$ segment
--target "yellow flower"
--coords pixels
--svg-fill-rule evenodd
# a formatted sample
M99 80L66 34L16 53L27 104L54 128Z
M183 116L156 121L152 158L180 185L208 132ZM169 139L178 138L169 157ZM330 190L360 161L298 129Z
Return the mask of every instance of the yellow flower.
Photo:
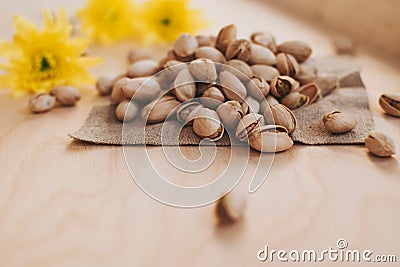
M87 72L86 68L101 63L100 59L82 56L87 47L87 41L81 38L71 38L72 26L67 17L65 10L61 9L58 13L55 19L50 11L45 8L44 15L43 27L41 31L31 22L26 20L20 16L16 16L14 20L15 33L12 41L8 42L0 43L0 56L8 57L8 62L4 64L0 64L0 68L6 72L0 78L0 88L13 88L15 97L29 92L33 93L44 92L48 92L52 87L67 84L79 87L82 85L92 83L96 80Z
M207 24L202 17L199 10L191 9L188 7L189 1L187 0L149 0L144 6L143 15L144 21L150 32L153 32L158 40L167 41L174 41L181 33L186 32L193 34L197 31L207 26Z
M137 6L130 0L88 0L86 7L78 11L77 16L81 23L81 28L84 33L91 38L92 42L96 42L109 44L128 39L140 34L140 21L137 19L139 15Z

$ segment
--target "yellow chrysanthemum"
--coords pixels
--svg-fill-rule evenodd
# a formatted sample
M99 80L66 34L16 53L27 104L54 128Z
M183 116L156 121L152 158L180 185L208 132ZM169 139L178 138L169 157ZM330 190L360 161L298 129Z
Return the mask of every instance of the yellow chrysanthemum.
M207 24L201 16L200 10L190 9L189 6L189 0L150 0L144 5L143 14L144 21L149 30L147 31L154 33L156 38L163 41L174 41L181 33L186 32L193 34L197 31L205 27Z
M44 13L43 27L41 31L31 22L19 16L15 16L14 25L16 32L11 42L0 43L0 56L8 57L9 61L4 64L0 64L0 68L6 72L0 78L0 88L13 88L16 96L29 92L33 93L44 92L48 92L52 87L67 84L79 87L82 85L92 83L96 80L87 72L86 68L101 63L100 59L82 56L87 47L87 40L80 38L71 38L72 26L67 17L65 10L61 9L58 13L55 19L50 11L46 9Z
M88 0L87 5L77 13L77 16L80 21L82 31L94 42L109 44L128 39L137 36L141 33L140 21L138 20L139 12L138 6L130 0Z

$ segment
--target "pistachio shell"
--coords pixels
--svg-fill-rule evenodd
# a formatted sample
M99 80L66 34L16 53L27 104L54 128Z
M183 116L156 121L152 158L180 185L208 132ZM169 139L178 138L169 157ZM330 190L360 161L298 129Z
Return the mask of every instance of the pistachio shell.
M240 219L243 215L243 213L247 204L247 199L246 194L238 190L234 190L229 193L217 201L215 213L220 224L230 224L235 222Z
M224 66L223 69L224 70L231 72L242 81L247 81L252 78L252 72L249 65L244 62L244 61L233 59L235 60L231 60L226 63L227 66Z
M182 102L190 100L194 98L196 93L196 88L195 81L189 70L185 69L187 70L183 70L178 74L174 83L174 92L178 100L182 101Z
M234 59L238 59L246 62L250 60L251 56L251 46L250 42L244 39L241 39L231 42L227 48L225 55L226 59L229 60Z
M212 86L205 91L200 99L201 103L206 107L210 108L211 109L215 109L224 102L225 102L225 98L222 92L216 87Z
M304 42L300 41L290 41L282 43L278 47L278 52L281 52L293 55L299 63L301 63L308 59L312 52L310 45Z
M291 110L284 105L280 104L274 104L276 105L271 105L270 108L265 109L264 113L264 119L267 124L272 124L279 125L285 127L288 131L288 133L292 133L296 128L297 124L297 121L295 116Z
M141 77L151 76L155 74L159 69L159 64L157 61L149 59L144 59L134 62L128 69L128 77L132 78Z
M218 50L212 47L208 46L204 46L199 48L198 48L195 53L195 58L199 59L201 58L205 58L217 63L223 64L226 63L226 60L223 54Z
M283 75L284 75L292 77L296 77L296 76L299 72L299 65L295 58L292 55L283 53L279 53L276 57L276 67L282 76Z
M246 87L249 95L251 95L251 96L259 101L263 101L270 91L270 87L268 83L264 80L260 78L252 78L251 80L247 82Z
M379 103L382 109L388 114L396 117L400 117L400 97L399 95L389 94L382 94L379 98Z
M250 133L249 137L249 143L252 148L258 151L263 152L267 152L271 153L284 151L290 149L293 145L293 141L289 136L287 131L285 127L280 126L276 125L267 125L265 126L257 127Z
M287 106L289 109L294 110L307 105L309 104L309 97L298 92L293 92L283 97L280 101L283 105Z
M189 122L188 118L190 118L191 113L195 110L200 107L202 107L202 105L197 102L187 102L179 105L179 106L176 110L176 116L178 120L179 121L183 123L187 123Z
M252 113L259 113L260 108L260 104L257 100L253 98L248 96L249 97L246 97L245 101L241 104L243 113L245 114Z
M216 43L216 48L223 53L225 53L227 48L229 44L235 40L236 40L237 30L236 31L236 26L232 24L231 24L222 28L219 32L217 36Z
M248 137L249 134L256 128L261 126L265 123L262 115L254 113L249 113L242 118L237 126L236 133L236 137L240 139L240 141L246 141Z
M137 116L139 112L139 108L136 102L125 99L117 105L115 112L116 118L120 121L125 121L127 122L132 120Z
M189 70L192 75L197 79L197 81L209 83L216 81L217 77L217 73L216 68L214 62L208 59L203 58L192 61L189 65Z
M228 101L224 103L220 105L219 105L216 111L222 122L224 127L227 129L234 129L238 126L239 121L243 116L243 114L240 103L236 101Z
M392 138L380 132L375 131L371 131L368 136L365 140L365 144L369 151L373 154L380 157L388 157L395 154L396 152L395 144Z
M241 103L243 102L246 96L247 92L246 88L243 84L235 75L230 72L226 71L224 71L220 73L220 77L219 77L222 88L222 90L228 100L235 100Z
M307 104L311 104L313 103L321 96L321 92L318 86L314 83L310 83L304 85L297 90L300 94L305 95L309 98L309 103Z
M299 87L299 83L295 80L292 78L288 76L281 76L274 78L271 82L271 94L277 98L281 98L287 95L291 92L297 90Z
M268 95L266 98L267 101L270 106L271 104L271 106L276 104L280 104L278 100L273 96L272 95Z
M263 100L260 101L260 103L259 101L260 105L259 113L262 114L264 113L266 109L270 107L270 105L266 99ZM279 104L279 102L276 103Z
M198 47L198 43L196 38L187 33L182 33L176 40L174 46L174 51L175 55L182 58L186 58L191 56L194 54Z
M188 69L188 64L180 61L174 60L168 60L163 66L163 70L156 74L160 86L163 90L167 90L171 89L171 83L175 80L177 75L183 70Z
M268 82L272 81L275 78L279 76L279 74L278 70L273 67L265 65L253 65L249 68L251 68L253 75L254 78L259 78L263 79Z
M253 65L256 64L270 65L271 66L276 64L277 60L274 53L272 51L265 47L255 44L251 44L250 47L251 57L250 55L249 63Z
M47 112L54 108L56 103L56 98L53 96L43 93L39 93L30 99L29 104L29 105L31 112L36 113L42 113Z
M127 82L122 85L122 92L125 94L126 98L130 98L134 97L136 101L151 101L155 99L160 93L161 89L158 83L155 79L151 78L134 78L132 79L128 79L125 81Z
M201 138L208 138L214 141L221 139L224 133L224 128L221 124L217 113L213 110L207 108L203 108L198 111L194 119L193 124L193 129L196 134Z
M250 38L253 43L260 45L269 49L273 52L276 53L277 51L277 47L275 39L273 35L267 33L259 32L255 32L257 33L253 33Z
M124 77L119 79L114 83L113 88L111 94L111 98L114 103L118 103L127 98L127 97L123 91L122 90L122 89L127 83L130 79L131 78Z
M357 121L352 115L348 113L344 113L338 110L335 110L324 115L323 118L323 122L325 127L329 132L334 133L343 133L348 132L352 130L356 127L357 123Z
M118 79L122 77L121 75L117 76L108 74L107 75L103 75L99 77L96 83L96 88L99 94L104 96L109 95L110 95L114 84Z
M199 35L195 36L196 40L197 40L198 44L199 47L210 46L214 46L215 42L215 38L214 36L204 35Z
M50 92L51 95L55 96L57 101L62 105L67 106L71 106L75 105L77 101L79 101L81 97L81 93L80 92L76 87L70 86L58 86L53 88Z
M147 105L142 109L141 116L143 120L146 120L146 123L156 123L164 121L168 116L172 116L173 113L175 109L180 103L180 102L176 100L173 96L166 95L152 102Z

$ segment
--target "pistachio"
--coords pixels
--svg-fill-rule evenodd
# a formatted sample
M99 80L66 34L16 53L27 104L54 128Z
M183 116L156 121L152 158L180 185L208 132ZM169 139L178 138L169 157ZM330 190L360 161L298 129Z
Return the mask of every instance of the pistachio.
M309 97L298 92L292 92L287 95L283 97L280 101L283 105L287 106L289 109L294 110L304 106L308 105L310 101Z
M267 101L270 106L271 104L271 106L276 104L280 104L278 100L273 96L272 95L268 95L266 98Z
M197 102L188 102L180 104L176 111L176 116L178 120L179 121L185 124L188 124L195 113L192 114L192 112L195 112L199 110L199 108L202 108L202 105Z
M266 99L262 100L258 103L260 104L259 113L262 114L264 113L266 109L270 107L270 105ZM279 102L276 103L279 104Z
M122 90L122 89L127 83L130 79L131 78L123 77L119 79L114 83L113 88L111 94L111 98L114 103L118 103L127 98L125 94Z
M227 60L236 59L238 59L246 62L250 60L251 56L251 46L250 42L244 39L240 39L234 41L230 43L226 50L225 56Z
M211 109L215 109L224 102L225 102L225 98L221 91L216 87L213 86L204 91L200 100L203 105Z
M174 60L168 60L163 66L163 70L157 74L158 80L161 87L166 90L169 90L170 88L171 83L175 80L178 74L183 70L188 69L188 65L187 64L180 61Z
M160 87L157 81L153 78L147 78L143 77L143 78L126 79L126 81L122 86L121 84L122 91L126 97L130 99L130 98L134 97L136 101L151 101L155 99L159 95L161 91Z
M399 95L387 94L382 94L379 98L379 104L384 111L388 114L396 117L400 117L400 97Z
M302 63L304 64L299 65L299 72L296 77L296 78L302 85L310 83L316 80L317 76L317 71L316 67L310 64L306 64Z
M267 48L260 45L255 44L251 44L250 47L251 57L250 55L249 63L253 65L256 64L270 65L271 66L276 64L277 60L275 55L272 51Z
M230 72L226 71L222 71L224 72L221 72L219 77L222 88L223 93L224 93L226 98L230 100L235 100L241 103L243 102L246 96L247 92L246 88L243 84L235 75Z
M203 58L208 59L217 63L223 64L226 63L226 60L223 54L218 50L212 47L207 46L203 46L203 47L198 48L195 53L195 58L200 59L198 58Z
M238 190L234 190L218 200L216 205L215 212L218 222L222 225L232 224L240 219L243 215L245 208L247 204L247 198L244 192Z
M243 61L234 59L235 60L231 60L226 63L227 66L224 66L223 70L225 70L231 72L242 81L244 82L250 80L248 79L252 78L252 72L249 65L247 64Z
M329 132L334 133L343 133L348 132L352 130L356 127L357 123L356 119L350 114L348 113L344 113L338 110L335 110L324 115L323 118L323 122L325 127Z
M282 76L283 75L294 77L299 73L299 65L295 58L290 54L280 53L276 56L276 67Z
M276 53L277 51L277 47L275 39L273 35L267 33L259 32L255 32L257 33L253 33L250 38L253 43L260 45L269 49L273 52Z
M265 109L264 113L264 119L267 125L268 124L272 124L279 125L285 127L288 131L288 133L292 133L296 128L297 124L297 121L295 116L291 110L284 105L280 104L274 104L276 105L271 105L270 108Z
M274 78L271 82L271 91L272 95L278 98L281 98L287 95L291 92L297 90L299 87L299 83L295 80L292 78L288 76L281 76Z
M365 144L369 151L373 154L380 157L388 157L395 154L396 152L395 144L392 138L391 138L383 133L375 131L371 131L368 136L365 140Z
M116 118L120 121L125 121L127 122L132 120L137 116L139 112L139 108L136 102L125 99L117 105L115 112Z
M191 56L194 54L198 47L198 43L196 38L187 33L182 33L176 40L174 46L174 51L175 55L182 58L186 58Z
M192 75L199 81L202 82L211 83L217 80L217 73L216 68L214 62L208 59L203 58L192 61L189 65L189 70Z
M39 93L30 99L29 104L29 105L31 112L36 113L42 113L47 112L54 108L56 103L56 98L53 96L43 93Z
M58 86L51 89L50 94L56 97L56 99L61 105L68 106L72 106L76 104L76 102L80 100L81 96L81 95L80 91L76 88L72 86Z
M235 40L236 40L237 30L236 31L236 26L232 24L231 24L222 28L219 32L217 36L216 43L216 48L220 51L225 54L227 48L229 44Z
M208 46L213 46L215 45L215 41L216 37L214 36L199 35L195 36L196 40L197 40L198 44L199 47Z
M326 95L339 86L339 80L337 76L328 74L326 75L318 75L316 79L314 81L316 85L320 88L321 92L322 95Z
M240 120L243 116L244 115L239 102L235 101L228 101L224 103L220 105L219 105L216 111L222 122L224 127L227 129L235 129L237 126Z
M261 101L265 100L265 97L269 94L270 90L270 86L269 85L264 79L260 78L254 78L247 82L246 87L248 92L251 96L259 101Z
M155 74L159 69L159 64L157 61L149 59L142 59L144 60L139 60L135 62L129 67L128 72L128 77L133 78L151 76Z
M268 153L277 152L281 152L290 149L293 145L293 140L289 137L287 129L285 127L277 125L267 125L265 126L257 127L252 131L248 137L250 146L254 149L261 152L270 152Z
M137 61L145 59L150 59L151 57L149 52L147 51L136 49L131 51L130 51L128 55L128 60L131 64Z
M278 52L282 52L284 53L293 55L296 59L298 63L301 63L308 59L312 52L310 45L304 42L300 41L289 41L281 44L277 47Z
M96 83L96 88L99 94L104 96L109 95L110 95L114 84L116 81L117 80L123 76L105 75L103 75L99 77Z
M262 115L254 113L250 113L246 115L240 120L240 121L237 126L236 133L236 137L241 141L246 141L248 137L248 136L255 128L263 126L265 123Z
M185 69L187 70L182 70L177 76L174 83L174 92L177 98L182 102L190 100L194 98L196 93L196 88L195 81L193 77L190 73L189 70Z
M245 100L241 105L242 110L244 114L253 113L258 113L260 110L260 103L255 99L249 96L245 98Z
M313 103L321 96L321 92L318 86L314 83L310 83L304 85L297 90L300 94L305 95L309 98L309 103L307 104L311 104Z
M143 108L141 114L142 119L146 121L146 123L156 123L164 121L168 116L172 116L174 112L176 107L181 103L175 99L175 97L167 95L165 95L160 98L150 103Z
M253 65L249 68L251 68L253 75L254 78L260 78L266 80L264 81L270 82L275 78L279 76L279 74L278 70L273 67L265 65Z
M201 138L208 138L214 141L221 139L224 133L224 128L221 124L217 113L213 110L206 108L201 108L197 113L194 119L193 124L193 129L196 134Z

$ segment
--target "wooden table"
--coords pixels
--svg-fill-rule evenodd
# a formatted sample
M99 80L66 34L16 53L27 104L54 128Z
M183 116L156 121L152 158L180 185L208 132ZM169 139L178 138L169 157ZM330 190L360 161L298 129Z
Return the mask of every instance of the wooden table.
M266 245L271 249L312 249L319 250L335 247L338 238L346 238L350 249L371 249L377 254L399 254L400 242L400 196L400 168L398 156L382 159L369 155L364 146L309 146L297 145L287 152L277 154L270 174L265 184L254 194L250 195L244 219L231 227L221 227L216 224L212 205L197 209L179 209L166 206L155 201L140 190L131 177L125 164L122 148L117 146L99 146L71 141L68 134L77 130L83 123L93 105L109 101L91 90L86 92L76 108L58 108L44 115L30 115L27 105L28 97L13 99L8 91L0 92L0 232L0 266L220 266L266 266L257 260L257 252ZM237 24L240 36L248 36L252 31L265 30L275 33L279 41L294 39L308 40L314 49L314 56L332 55L328 36L322 31L292 18L274 8L257 1L224 1L197 2L198 6L204 7L214 24L209 33L215 33L219 27L232 22ZM377 104L377 96L382 92L399 92L400 77L398 69L361 51L354 61L361 67L377 129L388 133L400 148L400 120L383 115ZM11 38L11 16L16 12L38 19L41 6L28 1L16 0L9 4L2 3L0 20L2 25L1 38ZM108 64L95 70L96 74L125 68L125 50L111 56L111 49L104 48L93 51L103 54ZM218 148L219 158L213 167L216 172L224 168L230 148ZM150 148L150 155L161 160L160 168L170 168L162 160L161 148ZM64 2L70 11L76 8L82 1ZM184 181L189 175L180 174L174 179ZM185 155L194 152L197 148L184 148ZM247 186L250 178L246 173L242 185ZM57 4L48 0L44 1L54 8ZM254 164L250 160L250 170Z

